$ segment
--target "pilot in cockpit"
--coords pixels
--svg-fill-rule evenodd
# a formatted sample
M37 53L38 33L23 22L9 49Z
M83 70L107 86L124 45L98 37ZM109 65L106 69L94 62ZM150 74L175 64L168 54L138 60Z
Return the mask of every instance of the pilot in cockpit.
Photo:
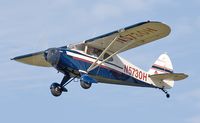
M101 51L99 49L91 47L89 47L88 50L88 54L93 56L98 57L101 53Z

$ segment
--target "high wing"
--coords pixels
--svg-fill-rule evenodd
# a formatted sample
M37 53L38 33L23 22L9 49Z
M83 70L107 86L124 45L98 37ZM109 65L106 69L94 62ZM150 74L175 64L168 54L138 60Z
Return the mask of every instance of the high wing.
M92 64L88 70L88 71L97 67L95 64L105 53L107 53L111 54L108 58L104 59L99 65L106 61L111 57L116 54L127 50L133 48L137 47L139 46L167 36L170 32L170 28L166 24L160 23L162 22L146 21L148 22L143 22L127 27L121 29L107 34L103 35L87 40L85 40L82 44L88 46L93 47L99 49L103 51L97 60ZM47 62L46 61L43 55L44 55L44 51L40 51L42 52L38 52L30 54L19 56L12 59L13 60L27 64L46 67L51 67L51 65ZM76 45L74 45L75 47L79 45L82 45L80 44ZM66 46L62 47L59 48L66 48Z
M31 65L39 66L46 67L51 67L51 66L45 59L43 55L44 55L44 51L40 51L42 52L38 52L29 54L16 57L10 60L16 60L16 61Z
M110 43L118 36L118 37L113 44L107 51L107 52L111 54L117 52L119 53L125 51L139 46L144 44L149 43L153 41L164 37L168 35L170 32L171 31L169 26L160 22L150 21L146 21L148 22L143 22L117 30L110 33L106 34L84 41L84 44L89 46L92 47L103 50L107 48Z

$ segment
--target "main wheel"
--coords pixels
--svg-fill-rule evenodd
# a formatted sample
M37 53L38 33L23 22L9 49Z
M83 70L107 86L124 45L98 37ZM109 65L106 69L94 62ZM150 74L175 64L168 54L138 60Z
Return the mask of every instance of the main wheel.
M53 96L57 97L61 95L62 93L62 89L61 85L57 83L53 83L52 85L51 83L50 89Z
M90 88L92 84L91 83L87 83L83 81L80 81L80 84L83 89L89 89Z

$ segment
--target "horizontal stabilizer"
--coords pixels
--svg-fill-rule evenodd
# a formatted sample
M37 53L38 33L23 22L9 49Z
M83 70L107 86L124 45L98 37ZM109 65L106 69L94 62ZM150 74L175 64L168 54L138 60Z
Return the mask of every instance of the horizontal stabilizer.
M164 74L158 74L150 75L149 77L153 79L166 80L170 80L177 81L182 80L188 77L189 76L183 73L166 73Z
M13 60L27 64L32 65L46 67L51 67L51 65L45 60L44 55L44 51L40 51L42 52L38 52L29 54L16 57L10 60Z

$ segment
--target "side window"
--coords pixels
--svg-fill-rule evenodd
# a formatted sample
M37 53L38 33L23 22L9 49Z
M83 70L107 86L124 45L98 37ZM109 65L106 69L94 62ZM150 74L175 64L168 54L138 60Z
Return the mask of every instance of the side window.
M106 53L105 53L103 58L105 59L109 57L110 55ZM109 61L113 61L113 58L112 57L107 60Z
M89 55L96 56L96 57L100 56L100 55L102 52L103 51L96 48L90 47L88 47L87 52Z
M103 51L99 49L91 47L88 47L87 52L87 54L97 57L99 57ZM108 58L110 55L107 53L105 53L103 57L103 58L104 59L100 58L101 60ZM109 61L113 61L113 58L112 57L107 60Z
M94 56L98 57L97 56L95 52L95 49L91 47L88 47L87 52L87 54Z

